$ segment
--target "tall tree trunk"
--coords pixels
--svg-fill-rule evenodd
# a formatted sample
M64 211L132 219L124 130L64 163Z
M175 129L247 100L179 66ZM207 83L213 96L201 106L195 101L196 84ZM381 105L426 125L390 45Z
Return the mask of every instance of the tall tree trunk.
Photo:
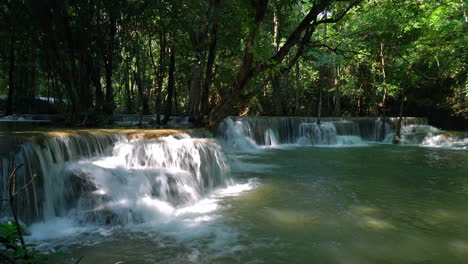
M96 66L94 72L92 73L94 86L95 87L96 101L95 109L99 112L103 111L102 110L102 107L104 103L104 96L102 88L101 80L101 76L100 74L101 72L99 66Z
M339 79L340 77L340 69L338 65L335 70L335 76L334 74L335 80L334 78L335 96L335 116L339 117L340 115L341 117L341 95Z
M162 91L163 73L162 71L165 67L162 65L164 57L164 50L165 48L161 36L160 49L160 55L159 62L160 66L158 67L156 64L152 50L151 37L151 35L149 39L149 44L150 56L153 68L154 73L156 86L154 98L155 108L156 123L159 125L161 121L160 118L160 95Z
M395 144L399 144L401 141L401 133L402 121L403 117L404 103L406 101L406 97L403 92L400 100L400 104L399 113L397 125L395 130L396 130L395 136L393 140L394 145Z
M189 85L188 89L189 93L187 111L191 116L196 117L201 114L202 84L203 71L205 60L204 62L205 52L205 46L207 35L207 26L205 25L200 30L190 33L190 38L195 56L195 60L193 63Z
M297 63L296 63L295 86L296 84L295 99L295 108L294 113L295 115L299 115L300 111L300 99L302 92L302 88L300 80L300 66L299 62Z
M329 80L328 79L328 72L329 72L325 65L323 65L320 67L319 88L319 99L317 113L317 124L321 124L322 105L323 97L323 92L324 88L328 85ZM323 40L325 46L327 43L327 26L325 23L324 27L323 36ZM326 49L322 52L326 53ZM325 19L326 17L326 12L325 14Z
M282 93L281 88L281 80L280 82L281 76L277 73L275 73L271 75L271 82L273 93L274 116L275 115L281 115L283 111L283 105L282 107L283 99L284 99L281 94ZM280 40L279 31L279 27L278 10L274 10L276 11L273 14L273 36L274 44L273 42L274 48L273 55L277 53L279 49Z
M168 77L168 81L167 100L166 105L165 114L163 122L165 125L168 122L172 113L173 98L175 87L175 80L174 76L175 68L175 56L174 43L173 43L169 51L170 55L169 70ZM175 41L172 38L171 41Z
M261 22L263 21L268 4L268 0L258 0L260 1L253 2L255 13L253 25L249 30L248 35L245 41L244 54L241 65L231 92L221 100L220 104L212 110L210 114L208 126L211 131L215 131L220 122L234 111L235 107L240 101L242 90L247 84L253 73L251 69L253 63L254 55L251 49L253 48L255 39L258 33Z
M114 102L114 91L112 83L113 71L114 63L115 35L116 37L117 27L115 18L111 13L110 17L109 32L109 37L106 58L105 66L106 82L106 95L105 114L112 115L115 107Z
M135 82L137 87L140 104L139 111L142 115L147 114L148 108L147 99L145 93L145 89L142 80L141 73L136 71L133 72L134 78L134 82Z
M131 113L133 104L130 89L130 81L129 66L127 61L125 62L124 63L124 86L125 104L125 108L127 113Z
M145 67L144 63L140 62L142 61L141 51L139 48L136 53L135 66L136 69L133 71L134 81L136 84L138 93L139 103L139 111L142 115L144 114L148 114L149 112L149 99L147 93L146 95L147 90L144 85L146 85L144 81L145 75L145 71L146 67ZM138 41L138 45L140 45L139 37L137 37Z
M321 85L320 84L319 91L319 100L317 110L317 124L321 124L322 105L322 99L323 97L322 92L323 94L323 89Z
M357 104L357 110L358 116L362 116L362 95L358 95Z
M87 55L83 52L81 52L78 65L79 73L78 75L80 79L79 84L80 91L79 92L79 103L84 110L84 118L81 123L81 125L85 125L88 120L89 114L88 110L91 108L91 104L90 81L90 76L88 68L88 62Z
M201 93L202 93L201 89L202 75L203 68L202 61L202 56L201 52L197 52L196 60L192 69L189 86L189 97L188 108L187 110L189 114L194 117L198 116L200 113Z
M146 66L147 65L143 64L141 69L137 69L139 70L139 79L141 87L141 92L142 98L141 96L142 102L142 112L145 116L146 115L150 114L149 102L150 94L150 88L151 88L148 84L146 77L145 68L146 70Z
M11 115L13 112L13 99L15 87L15 57L15 52L14 37L13 33L10 37L9 60L9 73L8 71L9 86L7 102L6 109L6 115Z
M175 114L179 113L179 107L178 96L177 89L175 84L175 80L174 80L173 97L173 112L171 113Z
M386 104L387 90L387 86L386 82L387 78L385 68L384 46L384 45L385 44L381 43L380 48L380 54L382 71L384 90L384 92L381 104L382 114L382 132L381 139L385 139L386 130L385 126L386 122Z
M160 34L160 53L159 60L158 83L158 90L156 94L155 108L156 120L157 124L161 124L161 110L162 100L161 102L162 95L163 83L166 70L165 64L166 50L166 34L162 31Z
M203 89L201 97L201 108L200 115L197 119L197 123L201 125L203 117L208 112L208 108L210 87L212 82L213 76L213 66L215 61L216 55L217 38L218 30L218 11L220 3L220 0L214 0L214 5L212 18L212 22L210 34L210 41L207 61L205 75L205 79L203 85Z

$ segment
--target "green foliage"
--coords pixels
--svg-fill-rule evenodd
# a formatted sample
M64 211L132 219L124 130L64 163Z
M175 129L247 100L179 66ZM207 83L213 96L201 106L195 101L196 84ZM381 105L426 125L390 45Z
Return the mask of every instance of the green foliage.
M17 231L17 226L10 221L4 224L0 222L0 248L5 256L15 261L19 261L19 259L22 263L41 264L47 264L50 257L55 256L61 255L60 253L48 254L44 254L36 250L37 244L25 244L25 248L22 248L19 235ZM24 226L19 227L24 230Z
M175 76L177 103L171 106L184 115L192 98L190 94L194 71L201 69L199 85L204 85L214 21L218 21L216 36L216 54L209 86L209 110L231 97L243 63L245 46L250 34L254 29L255 1L221 0L215 9L216 0L203 1L193 0L184 1L112 0L83 1L73 0L41 1L24 0L0 2L0 95L7 95L13 84L13 113L39 112L31 103L36 96L58 98L62 103L48 108L37 107L41 112L50 110L65 114L70 124L98 126L112 122L114 113L136 113L141 109L149 113L167 108L169 57L169 50L176 50L176 63ZM344 111L352 115L381 115L383 110L380 106L385 95L388 114L397 115L401 96L408 96L407 115L425 115L436 106L444 108L444 113L467 118L467 61L466 46L468 42L467 6L464 1L454 0L402 1L386 0L364 1L337 23L319 25L306 46L298 67L289 65L300 45L296 43L281 61L271 59L276 51L276 43L281 48L309 10L318 4L328 4L327 17L335 17L352 1L328 1L270 0L249 51L253 56L251 69L261 64L265 65L265 71L250 79L243 94L257 91L253 102L260 104L252 114L273 114L281 103L283 111L275 114L292 115L315 115L321 90L325 99L323 115L335 115L334 108L339 100ZM13 81L10 83L9 70L13 69ZM281 87L275 91L280 78ZM11 53L15 57L11 66ZM160 101L155 101L159 92ZM237 114L243 111L236 108Z

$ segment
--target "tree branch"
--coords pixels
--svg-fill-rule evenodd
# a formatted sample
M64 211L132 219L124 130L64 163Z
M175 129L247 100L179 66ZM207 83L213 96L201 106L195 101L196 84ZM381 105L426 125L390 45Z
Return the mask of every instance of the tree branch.
M304 50L304 46L309 42L310 38L318 25L325 23L335 23L344 17L349 11L363 0L354 0L338 17L330 19L325 19L317 21L317 18L321 12L323 12L331 1L320 1L320 4L314 5L306 16L291 34L288 38L283 46L279 50L277 53L264 62L256 66L251 72L252 77L257 75L267 69L273 67L274 63L265 63L274 61L272 62L280 63L289 53L292 47L293 47L299 43L298 51L294 57L292 61L294 62L291 66L291 68L301 55L302 56ZM302 32L306 32L303 38L301 39Z
M438 78L440 79L443 74L447 69L448 67L456 58L461 57L467 55L468 55L468 53L460 53L458 54L457 54L451 57L444 66L439 72Z
M392 49L395 54L397 54L405 63L409 65L412 70L417 74L427 79L432 80L438 80L438 78L431 77L425 74L414 67L411 66L413 66L412 63L402 56L396 49Z

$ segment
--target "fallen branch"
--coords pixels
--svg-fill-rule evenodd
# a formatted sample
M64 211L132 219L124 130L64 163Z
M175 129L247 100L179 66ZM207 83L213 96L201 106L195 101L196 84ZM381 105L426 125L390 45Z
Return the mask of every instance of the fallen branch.
M20 225L16 211L15 200L15 195L17 194L16 189L16 176L18 169L22 167L25 164L22 164L18 166L16 166L16 161L14 167L14 168L11 174L10 173L8 184L9 182L9 200L11 213L14 219L14 223L17 231L18 237L20 241L21 246L25 253L24 254L25 258L28 259L29 257ZM23 188L19 189L22 190Z

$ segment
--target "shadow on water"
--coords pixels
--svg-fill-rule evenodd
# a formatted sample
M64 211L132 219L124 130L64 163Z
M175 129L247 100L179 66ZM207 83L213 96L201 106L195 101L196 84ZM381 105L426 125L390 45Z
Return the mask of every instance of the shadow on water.
M252 173L261 183L255 190L238 198L226 213L236 219L232 224L242 226L246 241L255 241L259 244L245 256L245 261L262 255L262 263L303 263L307 262L322 263L463 263L468 257L468 225L466 221L468 214L467 192L468 186L468 157L466 152L416 147L408 147L385 145L374 145L363 148L339 148L303 147L269 150L243 162L257 164L259 168ZM272 168L261 168L274 163Z

